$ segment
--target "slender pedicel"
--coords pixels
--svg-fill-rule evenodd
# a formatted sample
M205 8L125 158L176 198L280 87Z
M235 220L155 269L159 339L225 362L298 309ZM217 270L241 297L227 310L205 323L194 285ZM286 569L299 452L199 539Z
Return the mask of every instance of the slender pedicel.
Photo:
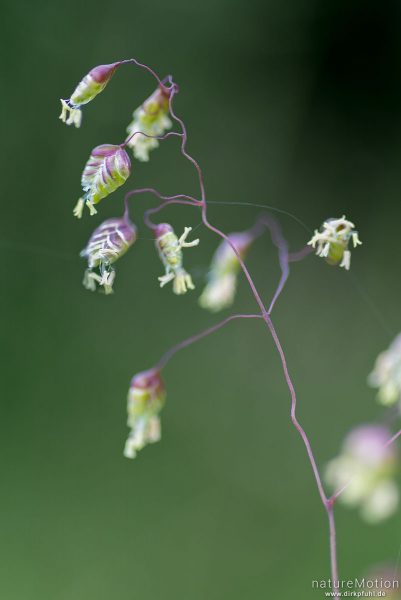
M157 368L160 370L164 368L175 354L179 351L195 343L220 329L233 320L242 319L262 319L262 316L258 314L234 314L227 317L218 323L182 341L171 348L165 353L157 364Z

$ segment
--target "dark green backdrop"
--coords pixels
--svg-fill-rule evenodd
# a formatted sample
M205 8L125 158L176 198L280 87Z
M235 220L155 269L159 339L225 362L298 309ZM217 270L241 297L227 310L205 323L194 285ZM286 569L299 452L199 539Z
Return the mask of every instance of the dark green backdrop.
M121 69L103 95L85 109L82 130L64 127L58 119L60 97L67 97L81 77L95 65L133 56L152 65L162 75L171 73L182 88L175 107L188 123L191 149L204 169L209 200L267 203L295 214L313 230L327 217L345 214L357 224L364 245L354 253L350 275L313 257L293 267L291 277L274 315L299 396L299 415L309 433L320 465L336 454L346 432L357 423L381 418L366 379L375 357L400 329L399 239L401 183L400 3L356 2L207 0L61 2L22 0L2 3L2 185L0 222L2 346L1 411L1 516L0 597L6 600L223 600L312 598L311 579L328 577L328 527L302 443L289 423L289 397L272 341L260 322L237 322L177 356L167 368L168 403L163 413L163 439L132 462L124 458L126 388L133 373L151 366L169 346L218 320L197 308L197 292L178 298L156 286L161 267L140 215L153 199L138 197L131 204L142 238L119 264L115 296L87 293L80 284L84 265L77 256L98 220L121 212L122 190L102 202L98 217L74 221L71 210L80 194L80 174L92 146L120 142L132 111L154 89L151 77L132 67ZM378 562L395 561L399 546L401 519L398 515L379 527L366 527L355 513L337 509L340 573L353 578ZM177 140L166 141L147 164L137 164L127 186L153 185L165 193L197 193L195 174L179 154ZM250 269L267 298L279 277L275 251L262 239L250 254ZM253 208L211 207L209 216L228 233L253 222ZM199 289L216 240L200 226L201 247L186 254ZM303 245L309 234L285 215L279 219L293 248ZM199 225L199 215L188 208L169 209L168 219L178 227ZM242 281L236 308L252 312L255 303Z

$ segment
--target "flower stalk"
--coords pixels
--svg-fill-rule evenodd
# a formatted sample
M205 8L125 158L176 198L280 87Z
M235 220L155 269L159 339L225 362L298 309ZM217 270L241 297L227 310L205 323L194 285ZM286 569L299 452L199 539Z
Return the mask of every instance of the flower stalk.
M126 194L125 201L138 194L150 193L159 199L159 205L147 210L144 215L145 224L154 234L157 251L165 269L165 274L159 277L160 287L172 282L174 292L179 295L194 287L191 277L183 267L183 249L198 245L199 240L187 241L192 228L186 227L182 235L177 236L172 225L165 223L155 224L150 218L171 205L188 205L200 210L203 225L223 240L214 260L208 285L201 297L201 304L212 311L232 305L234 298L237 274L242 270L259 311L254 314L234 314L202 332L188 338L167 351L154 368L138 374L132 379L128 399L128 424L131 429L124 454L132 459L146 444L160 440L160 427L159 414L165 399L165 389L160 372L178 351L215 332L234 319L262 319L267 327L278 352L284 377L290 396L290 418L304 445L314 476L317 489L328 518L331 574L333 582L338 582L337 547L334 504L348 486L342 487L330 497L326 493L309 437L297 417L297 397L283 348L271 317L274 307L284 288L289 275L289 263L303 260L315 249L318 256L333 264L349 270L351 257L350 245L356 247L361 244L353 223L344 217L325 221L320 231L316 231L306 247L295 253L291 252L278 224L269 214L262 214L252 230L252 240L225 233L210 222L203 173L199 163L187 151L188 134L184 121L175 113L174 102L179 89L170 76L162 81L152 69L133 58L92 70L77 87L70 99L62 102L62 121L79 126L81 119L80 107L90 101L103 90L117 67L123 64L134 64L148 71L156 80L157 88L145 102L134 111L127 138L120 146L102 145L94 149L83 173L82 184L85 196L80 199L74 212L79 218L86 204L92 214L96 213L95 204L113 192L125 182L131 171L131 164L124 147L130 147L136 160L141 162L148 161L150 152L158 146L160 140L172 136L180 137L180 153L196 170L200 192L200 199L183 194L164 196L152 187L132 190ZM111 266L135 241L137 229L133 225L129 233L122 233L123 223L107 221L96 229L82 255L88 260L87 286L90 290L98 282L108 294L112 288L115 273ZM245 260L250 243L267 229L277 250L281 274L275 291L269 303L265 302L255 283ZM401 430L385 443L390 446L401 434ZM179 127L179 132L165 132L175 125ZM101 269L99 273L92 273L95 268Z

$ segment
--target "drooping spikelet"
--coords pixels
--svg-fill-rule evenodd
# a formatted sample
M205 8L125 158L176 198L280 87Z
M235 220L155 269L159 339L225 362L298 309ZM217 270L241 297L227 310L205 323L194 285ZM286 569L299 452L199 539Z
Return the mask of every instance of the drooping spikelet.
M156 246L161 260L165 268L165 275L159 277L160 287L162 287L173 280L173 290L175 294L180 295L185 293L189 289L194 289L194 285L190 276L183 267L183 260L182 249L186 247L193 247L199 245L199 238L190 242L186 242L186 239L192 229L191 227L185 227L184 232L179 239L170 224L163 223L156 226L155 233L156 239Z
M82 175L81 184L85 194L84 198L80 198L74 210L74 216L81 218L85 203L90 210L90 214L94 214L97 212L94 205L113 192L119 187L124 184L131 172L131 163L127 152L120 146L108 144L104 144L94 148L86 164Z
M127 145L131 148L136 159L145 162L149 160L149 152L160 145L156 137L161 136L172 127L172 123L168 115L169 109L169 104L170 90L164 86L159 86L151 96L138 108L133 112L133 119L127 128L129 136Z
M383 425L372 425L368 424L358 426L349 433L344 441L341 453L327 464L325 476L327 481L334 491L343 490L338 500L350 506L359 507L361 515L367 522L374 523L386 519L394 513L399 503L399 492L394 478L398 470L399 462L398 456L395 446L389 446L387 443L391 435L390 431Z
M380 353L377 358L373 370L369 376L368 381L372 387L378 388L378 400L382 405L390 406L398 402L401 406L401 333L399 333L390 345L388 349Z
M61 99L62 111L59 118L68 125L74 124L76 127L80 127L82 119L82 112L80 107L88 103L96 97L105 87L111 78L117 68L121 63L118 62L105 65L100 65L92 69L80 82L69 99Z
M351 240L354 248L363 243L360 240L354 224L343 216L337 219L333 218L329 219L323 223L320 231L315 230L314 234L308 244L315 248L317 256L324 258L328 264L334 265L338 265L349 271L351 263L351 252L349 248Z
M96 283L103 288L107 295L113 292L113 284L115 277L115 272L112 264L117 260L123 256L136 240L137 235L135 226L126 215L122 218L114 218L104 221L92 234L87 245L79 255L88 260L88 267L85 273L83 283L86 288L92 291L96 290Z
M141 450L145 445L159 441L161 437L161 431L159 414L164 405L166 393L164 384L161 377L160 372L156 369L152 369L136 374L132 379L128 395L128 402L127 406L128 418L127 424L131 429L130 433L125 445L124 454L127 458L135 458L137 451Z
M230 244L227 240L223 240L218 247L212 259L211 267L208 276L208 282L203 291L199 299L200 306L213 312L217 312L232 305L236 292L238 275L240 271L240 263L237 256ZM237 250L243 260L255 237L250 230L236 233L231 233L227 236Z

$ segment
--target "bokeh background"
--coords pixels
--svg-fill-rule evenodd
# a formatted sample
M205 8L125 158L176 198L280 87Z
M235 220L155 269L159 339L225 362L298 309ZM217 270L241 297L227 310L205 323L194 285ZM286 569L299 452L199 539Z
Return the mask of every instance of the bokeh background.
M401 328L399 254L401 178L401 9L397 1L227 0L137 2L22 0L2 3L2 181L0 234L1 260L1 444L0 597L9 600L109 600L113 598L200 600L321 597L311 590L311 580L329 577L327 524L303 446L289 420L289 397L273 342L260 322L237 322L175 357L165 372L169 400L163 413L163 439L130 461L121 456L126 434L126 394L131 375L152 365L169 346L219 320L197 308L197 298L216 239L200 226L201 246L187 252L186 263L195 275L197 291L179 298L156 284L162 269L142 220L142 210L154 202L150 196L132 200L132 216L140 228L140 240L119 264L115 296L88 293L80 286L84 265L78 256L95 224L122 211L122 189L101 203L98 217L74 221L71 210L80 194L80 174L92 146L121 141L132 111L154 90L150 76L132 66L121 69L103 94L85 109L83 128L75 131L59 122L59 97L68 97L81 77L95 65L133 56L151 65L162 76L171 72L182 88L175 106L189 126L189 149L203 166L209 200L268 204L294 214L313 230L327 217L345 214L357 224L364 245L354 253L350 274L313 257L293 267L290 280L273 314L299 397L299 415L310 436L320 466L337 453L345 433L356 424L383 418L365 381L376 356ZM367 527L354 512L337 508L340 571L344 577L357 577L377 563L396 561L401 539L400 515L377 527ZM153 154L149 164L137 164L126 188L151 185L166 193L197 193L195 173L179 154L177 140L169 139ZM250 269L267 299L278 280L277 256L267 239L258 241L249 257ZM234 205L210 207L210 218L227 232L251 225L257 210ZM292 249L302 246L310 234L290 217L278 215ZM186 207L167 211L164 217L177 227L200 225L199 214ZM254 300L242 280L235 309L254 311Z

